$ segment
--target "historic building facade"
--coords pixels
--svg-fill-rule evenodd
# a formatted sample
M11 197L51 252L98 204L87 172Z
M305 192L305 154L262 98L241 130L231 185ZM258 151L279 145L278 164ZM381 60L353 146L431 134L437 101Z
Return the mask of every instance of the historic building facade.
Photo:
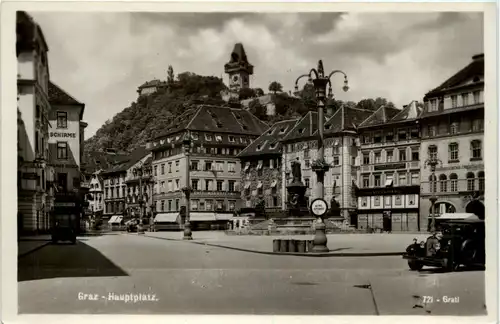
M297 123L299 119L281 121L274 124L259 137L249 145L238 155L242 168L240 177L242 206L248 208L255 207L260 203L264 203L264 207L268 210L276 209L283 210L285 205L286 187L284 186L282 168L282 145L280 140L284 138L293 127Z
M104 208L104 197L103 184L103 180L101 176L101 170L98 170L91 175L91 179L89 185L89 189L90 199L88 199L90 212L94 215L99 214L97 215L102 215Z
M437 217L444 212L470 212L484 218L484 201L485 179L483 155L484 155L484 54L474 56L469 64L439 86L425 95L424 100L424 111L420 119L422 127L421 150L421 162L422 197L420 211L422 215L429 215L433 213ZM431 171L428 161L433 158L439 160L435 173ZM430 197L437 197L434 211L431 210Z
M236 43L231 54L229 62L225 64L224 68L225 72L229 77L229 87L231 94L238 98L238 94L240 89L250 87L250 77L253 73L253 65L249 63L249 62L242 43Z
M360 166L358 170L358 180L356 193L358 201L358 214L354 224L359 229L372 228L390 232L405 231L418 231L422 227L419 218L420 168L420 139L418 118L422 110L417 106L417 102L413 101L402 110L382 106L363 122L359 126L360 149L357 156Z
M50 156L48 143L50 128L49 115L51 111L49 100L49 66L47 58L48 47L41 29L37 23L25 12L19 11L17 15L16 29L17 33L16 51L17 57L17 99L18 153L18 234L45 231L50 228L49 219L49 214L54 202L54 190L53 185L54 176L52 168L48 163Z
M125 182L127 188L126 205L127 215L134 217L139 217L142 209L143 217L147 217L152 216L152 208L153 186L152 159L152 155L149 151L147 154L139 158L139 160L130 164L127 170Z
M185 222L178 217L181 206L186 204L185 197L181 189L189 185L193 191L190 198L190 218L194 227L205 225L225 225L240 206L240 162L237 157L238 153L267 129L267 125L246 110L224 107L201 105L189 110L174 120L168 132L160 135L150 144L153 152L153 174L155 181L153 202L156 206L158 221ZM191 141L190 166L187 165L183 145L183 139L189 130ZM185 173L187 167L190 171L190 179L188 184Z

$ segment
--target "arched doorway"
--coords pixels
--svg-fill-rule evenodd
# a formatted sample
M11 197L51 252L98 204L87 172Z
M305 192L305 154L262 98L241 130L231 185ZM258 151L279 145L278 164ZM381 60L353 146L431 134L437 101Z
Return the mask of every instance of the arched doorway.
M465 209L466 212L469 213L473 213L479 217L480 219L484 220L485 216L485 209L484 205L480 200L476 199L474 199L468 203Z
M432 207L430 207L429 212L429 214L433 214L437 217L444 213L454 213L456 212L456 208L451 203L445 202L436 202L434 205L434 212L432 211Z

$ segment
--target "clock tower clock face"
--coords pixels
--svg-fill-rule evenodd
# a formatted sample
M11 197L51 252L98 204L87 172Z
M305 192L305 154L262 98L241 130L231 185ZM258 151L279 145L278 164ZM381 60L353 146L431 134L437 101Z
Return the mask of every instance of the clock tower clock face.
M232 76L232 80L231 78L233 84L234 84L238 83L239 79L239 75L236 75L236 74Z

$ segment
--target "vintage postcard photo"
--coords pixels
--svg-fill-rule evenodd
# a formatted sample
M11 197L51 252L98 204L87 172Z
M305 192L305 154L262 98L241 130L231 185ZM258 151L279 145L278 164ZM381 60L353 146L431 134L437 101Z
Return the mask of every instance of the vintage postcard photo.
M497 176L496 63L495 22L486 4L426 6L381 10L383 4L305 7L288 7L285 3L256 10L256 5L209 7L211 11L158 6L129 10L92 4L92 10L24 4L3 14L2 27L9 25L8 39L2 41L2 54L9 48L13 72L4 80L3 96L9 96L9 130L2 129L2 136L9 136L13 165L1 173L18 187L8 186L9 220L10 246L18 246L13 281L18 293L13 295L18 314L211 315L370 315L477 316L476 321L496 317L497 289Z

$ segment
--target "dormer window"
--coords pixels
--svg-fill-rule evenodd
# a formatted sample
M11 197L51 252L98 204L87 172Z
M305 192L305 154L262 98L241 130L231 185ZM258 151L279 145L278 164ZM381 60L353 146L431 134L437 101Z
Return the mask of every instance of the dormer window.
M192 139L197 140L199 139L199 137L198 133L193 133L191 134L192 138Z
M240 141L241 143L245 143L246 145L246 139L244 137L240 137Z
M274 130L275 129L272 129L268 131L267 135L272 135Z
M223 126L221 122L219 120L218 122L217 120L216 125L218 128L222 128Z
M180 136L176 136L175 141L178 141L180 138Z
M167 143L171 143L171 138L167 138Z
M222 136L220 135L216 135L215 138L217 142L221 142L222 140Z
M243 130L247 130L249 128L245 125L242 125Z
M279 134L284 134L286 130L286 127L284 127L280 129Z
M304 132L304 128L302 128L298 130L299 134L302 134Z
M258 146L257 144L257 149L258 151L262 150L262 146L260 143Z
M234 136L229 136L229 141L231 142L235 142L235 140Z
M330 130L331 128L331 124L329 124L325 126L326 131L327 130Z
M277 147L277 143L274 143L270 144L270 149L275 149Z
M212 136L209 134L205 134L205 140L207 141L211 141L212 140Z

